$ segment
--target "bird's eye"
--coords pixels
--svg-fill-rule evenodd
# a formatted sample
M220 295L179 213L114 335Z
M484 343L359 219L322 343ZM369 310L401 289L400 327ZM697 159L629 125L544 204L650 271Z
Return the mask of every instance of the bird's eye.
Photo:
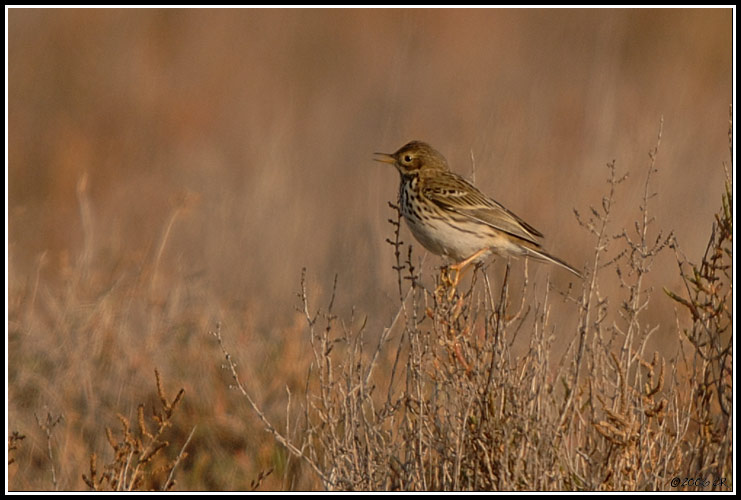
M404 157L404 161L407 163L411 163L412 159L411 155L405 155Z

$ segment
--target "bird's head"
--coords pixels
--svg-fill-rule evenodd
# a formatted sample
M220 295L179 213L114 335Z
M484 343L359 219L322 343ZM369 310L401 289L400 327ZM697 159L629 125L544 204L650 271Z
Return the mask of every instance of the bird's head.
M443 155L426 143L419 141L413 141L408 143L392 154L380 153L373 153L378 156L374 160L381 162L393 164L402 175L407 175L417 173L423 170L449 170L447 161Z

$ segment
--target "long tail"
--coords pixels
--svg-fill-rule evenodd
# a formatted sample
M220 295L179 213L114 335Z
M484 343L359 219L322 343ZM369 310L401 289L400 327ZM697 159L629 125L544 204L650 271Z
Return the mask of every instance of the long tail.
M583 279L583 275L577 270L573 267L564 261L554 256L549 254L540 248L533 248L529 246L526 247L527 255L536 259L543 261L554 263L564 268L572 273L581 279Z

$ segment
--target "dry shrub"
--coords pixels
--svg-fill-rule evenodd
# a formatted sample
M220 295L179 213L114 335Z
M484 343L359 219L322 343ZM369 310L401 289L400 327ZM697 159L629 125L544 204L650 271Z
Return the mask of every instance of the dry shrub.
M730 306L732 246L732 193L730 177L702 264L692 266L680 257L677 239L653 228L650 203L662 130L650 154L635 228L614 230L609 217L623 180L613 160L608 166L608 191L600 208L590 207L587 218L576 212L578 222L594 237L594 257L581 288L557 293L580 312L578 326L571 332L550 317L553 288L531 295L526 263L523 292L514 293L508 262L500 286L493 286L487 273L476 270L467 289L452 290L440 276L432 288L424 285L411 247L400 240L400 216L391 219L400 307L376 342L371 342L364 320L341 321L333 312L338 280L326 307L314 311L310 305L304 272L299 295L313 354L298 412L294 410L295 398L289 393L284 431L269 420L242 384L235 363L224 347L220 329L215 332L238 388L276 440L310 469L325 490L607 490L727 490L732 487L732 310ZM655 293L645 282L656 256L670 247L676 250L688 298L667 292L693 315L691 327L682 327L678 316L676 356L645 351L649 339L660 327L643 319ZM600 278L611 272L619 278L621 295L606 297L600 293ZM568 343L562 358L554 362L552 351L555 343ZM524 352L516 352L515 338L529 337Z
M179 464L187 455L185 450L193 434L195 427L174 460L170 461L162 458L162 451L171 444L162 437L170 426L173 414L184 394L184 389L180 389L172 401L168 400L163 389L159 373L155 370L158 395L162 407L161 411L152 410L151 420L154 424L154 432L149 431L145 416L145 404L139 404L137 412L137 426L135 430L128 419L119 413L118 417L122 428L122 436L119 440L110 428L106 428L106 438L113 452L113 460L104 466L101 474L98 469L97 453L91 453L90 460L89 475L82 474L83 481L93 491L133 491L170 490L175 486L174 473Z
M650 208L660 138L650 155L635 227L614 229L611 214L626 175L618 175L615 161L607 165L608 189L600 206L576 213L578 223L592 236L595 250L584 281L562 292L549 283L542 290L529 278L527 261L523 277L516 276L521 263L505 263L502 275L477 268L466 286L451 290L441 272L430 285L421 271L423 262L401 238L401 217L393 204L391 245L397 279L398 308L380 333L369 331L367 318L355 312L343 320L335 312L339 291L336 277L327 306L315 308L305 272L298 295L310 351L274 359L312 360L297 395L292 377L302 365L289 363L245 384L235 361L225 347L220 326L214 331L235 385L257 416L258 422L278 444L265 445L229 395L207 380L216 390L199 393L198 404L182 413L184 422L172 423L171 416L183 393L167 399L157 374L157 394L162 410L153 414L154 431L145 421L144 406L138 405L135 424L120 414L121 435L104 426L113 457L101 467L94 438L87 441L89 462L72 460L52 433L62 423L68 432L95 430L95 426L52 415L36 419L45 445L35 452L17 431L7 440L13 481L44 467L54 489L78 488L69 478L73 470L81 488L124 490L172 489L177 471L182 484L208 489L235 488L229 470L244 470L241 489L418 490L727 490L733 487L732 440L732 182L729 174L705 253L698 265L683 256L675 236L655 230ZM192 201L177 200L147 267L132 279L135 285L103 287L98 300L86 301L84 283L96 282L88 252L83 252L64 294L56 295L36 285L29 291L31 307L40 297L61 339L93 332L76 359L61 350L38 369L53 374L67 363L102 366L114 359L101 345L114 342L121 365L129 368L127 347L141 354L147 341L129 346L113 334L111 323L126 331L137 331L137 316L122 317L119 305L162 296L143 317L164 332L181 332L173 321L189 306L177 289L162 286L159 261L174 222ZM664 297L647 284L655 258L670 248L675 252L684 291L663 291L690 315L677 314L675 351L650 352L646 345L660 326L646 320L651 303ZM93 391L91 400L80 399L86 417L100 426L109 391ZM551 314L554 296L579 312L575 328ZM193 374L204 348L200 342L192 355L178 350L184 374ZM610 276L618 278L620 293L605 295L600 283ZM89 207L83 178L78 193L83 219ZM84 383L73 380L58 397L63 399ZM271 398L270 403L253 396L256 387ZM232 418L226 423L208 420L212 414ZM285 385L287 398L282 403L275 389ZM152 353L158 360L165 355L165 343ZM195 424L204 430L189 446ZM33 470L28 465L28 455L41 465ZM258 456L240 460L241 449ZM109 383L126 378L117 370ZM31 361L34 351L16 352ZM24 377L37 376L38 370L24 370ZM197 450L184 462L186 447ZM89 356L90 348L110 357ZM47 483L46 472L34 481ZM298 350L299 341L285 344ZM164 439L165 428L175 437Z

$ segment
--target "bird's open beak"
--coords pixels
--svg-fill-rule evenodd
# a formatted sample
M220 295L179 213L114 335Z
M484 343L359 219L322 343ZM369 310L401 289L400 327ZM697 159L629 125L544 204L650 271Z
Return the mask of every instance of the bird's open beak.
M379 157L373 158L373 159L380 162L392 164L396 163L396 160L392 155L384 153L373 153Z

